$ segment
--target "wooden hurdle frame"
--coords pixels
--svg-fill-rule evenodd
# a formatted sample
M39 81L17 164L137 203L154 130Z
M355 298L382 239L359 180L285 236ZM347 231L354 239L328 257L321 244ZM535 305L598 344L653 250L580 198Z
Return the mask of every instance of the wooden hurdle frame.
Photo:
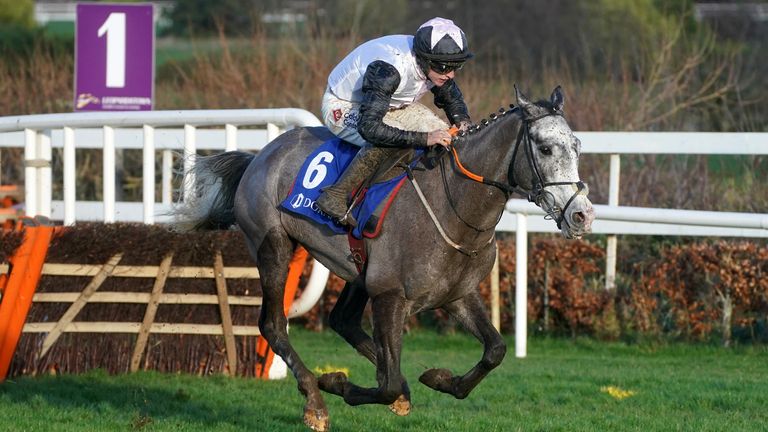
M237 361L235 336L258 336L256 376L262 378L277 378L269 375L274 355L256 326L235 326L232 321L230 306L261 306L261 297L228 295L226 279L259 279L258 270L254 267L225 267L220 250L215 252L212 266L184 267L172 266L173 253L166 255L158 266L131 266L119 265L122 253L115 254L106 263L99 265L44 263L45 257L54 229L65 230L25 218L23 226L25 234L24 241L10 260L10 265L0 264L0 287L3 295L0 299L0 381L5 379L22 332L29 333L47 333L37 358L45 356L63 333L136 333L137 337L130 363L130 372L138 372L151 333L168 334L223 335L225 345L228 375L234 376L237 370ZM156 313L160 304L218 304L222 324L154 323ZM147 305L142 322L78 322L74 320L87 303L135 303ZM86 287L79 292L34 293L42 275L92 277ZM168 278L215 278L217 294L191 294L163 293ZM109 277L155 278L151 292L109 292L97 291ZM28 312L33 302L71 303L68 309L57 322L26 322ZM299 246L290 265L285 298L286 315L293 301L309 253Z

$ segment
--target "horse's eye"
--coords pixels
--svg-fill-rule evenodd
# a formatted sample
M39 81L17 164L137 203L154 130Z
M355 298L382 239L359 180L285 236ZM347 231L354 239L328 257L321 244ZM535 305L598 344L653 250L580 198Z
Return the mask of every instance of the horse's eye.
M551 147L545 146L543 146L539 148L540 152L545 155L550 155L552 154L552 150Z

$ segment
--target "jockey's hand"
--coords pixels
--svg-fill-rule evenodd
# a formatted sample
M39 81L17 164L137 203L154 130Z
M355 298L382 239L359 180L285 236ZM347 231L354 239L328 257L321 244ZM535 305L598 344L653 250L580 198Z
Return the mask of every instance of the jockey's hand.
M470 126L472 126L472 124L470 121L466 120L465 121L461 121L458 125L459 130L462 131L467 131Z
M442 146L447 148L451 143L452 137L448 131L443 129L439 129L428 133L427 140L427 146L430 147L438 145Z

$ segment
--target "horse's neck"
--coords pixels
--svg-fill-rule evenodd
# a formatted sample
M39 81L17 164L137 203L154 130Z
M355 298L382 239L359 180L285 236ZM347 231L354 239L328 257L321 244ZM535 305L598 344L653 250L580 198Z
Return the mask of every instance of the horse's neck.
M480 130L469 134L465 137L458 149L461 160L467 168L472 167L476 173L489 179L502 182L506 181L507 172L521 122L515 114L510 113L496 119Z
M473 132L460 139L456 146L461 164L471 172L487 179L501 183L507 183L507 171L512 158L516 137L520 124L519 118L515 115L510 113L496 119L479 131ZM458 211L462 214L473 220L473 225L486 227L493 223L503 209L506 199L506 194L497 187L476 182L456 173L448 173L448 187L455 200Z

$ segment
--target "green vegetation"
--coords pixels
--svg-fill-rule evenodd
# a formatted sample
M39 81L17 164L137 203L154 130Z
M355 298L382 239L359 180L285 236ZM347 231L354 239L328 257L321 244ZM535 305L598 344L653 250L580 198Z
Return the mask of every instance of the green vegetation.
M480 344L465 334L440 335L419 330L405 336L402 366L411 386L414 409L408 418L395 417L382 405L351 407L335 396L326 396L334 431L422 431L433 430L478 431L586 431L603 430L682 431L765 430L768 417L764 377L768 372L768 351L764 348L721 349L708 346L606 344L582 340L532 339L527 359L515 359L512 338L506 360L464 401L434 392L417 382L418 375L428 367L448 367L462 373L481 357ZM303 402L292 377L275 383L249 379L145 373L112 377L98 371L82 375L26 377L0 384L0 416L6 431L237 431L241 430L304 431L301 421ZM348 367L352 381L364 385L374 385L374 368L335 335L294 329L291 337L310 368Z
M3 26L12 25L16 25L25 28L32 28L34 25L34 2L31 0L0 0L0 22Z

